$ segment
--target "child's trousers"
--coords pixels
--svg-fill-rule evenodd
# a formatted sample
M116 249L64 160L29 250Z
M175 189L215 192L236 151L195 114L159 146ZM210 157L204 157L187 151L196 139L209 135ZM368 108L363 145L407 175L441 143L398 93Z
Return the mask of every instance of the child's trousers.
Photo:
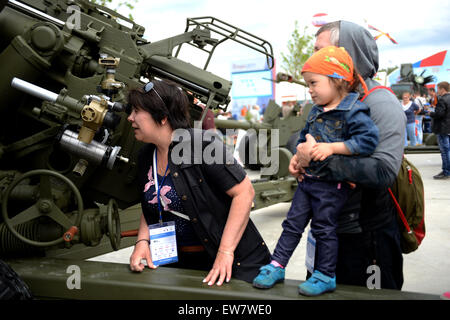
M305 177L303 181L299 183L286 218L282 224L283 230L271 259L278 261L282 266L287 266L288 262L299 242L304 231L310 220L312 233L316 240L316 247L315 270L318 270L328 276L334 277L337 259L338 247L338 240L336 232L338 216L347 200L350 187L346 182L328 182L308 177Z

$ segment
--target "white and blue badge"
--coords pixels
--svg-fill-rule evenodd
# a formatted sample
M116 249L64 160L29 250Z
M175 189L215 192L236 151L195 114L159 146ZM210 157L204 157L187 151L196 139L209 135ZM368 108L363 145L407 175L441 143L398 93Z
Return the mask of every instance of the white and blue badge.
M156 266L177 262L178 260L177 248L176 239L175 224L172 220L168 222L166 222L149 225L150 245L152 262Z
M152 262L156 266L177 262L178 260L175 225L174 221L162 222L162 211L160 191L167 173L169 165L167 165L161 185L158 184L157 167L156 147L153 154L154 173L155 185L157 195L159 216L159 223L153 224L148 226L150 238L150 246Z

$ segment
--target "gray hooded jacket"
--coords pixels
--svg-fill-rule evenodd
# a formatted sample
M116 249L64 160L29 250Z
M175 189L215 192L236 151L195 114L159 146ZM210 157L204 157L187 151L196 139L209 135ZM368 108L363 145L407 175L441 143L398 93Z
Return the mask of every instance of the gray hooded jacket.
M400 168L404 147L404 139L406 123L406 117L400 103L396 97L386 90L374 90L364 101L368 106L370 110L372 119L378 127L380 134L380 142L372 157L384 161L390 175L386 186L390 186L397 175ZM372 79L378 69L378 50L376 42L371 34L360 26L350 22L345 21L341 21L340 28L339 46L346 48L353 60L359 72L365 81L369 90L374 87L381 85Z
M385 89L379 89L372 92L363 102L370 108L370 116L379 130L379 143L374 153L369 157L354 157L334 155L326 159L323 164L323 177L328 180L341 181L352 181L363 187L362 193L355 197L343 211L340 218L338 232L352 233L361 231L361 227L369 229L374 229L388 221L392 214L388 197L387 188L393 184L400 168L403 155L406 123L406 118L400 103L394 95ZM340 21L339 45L345 48L351 56L358 71L364 79L369 89L381 85L372 79L378 69L378 51L376 43L372 35L364 28L356 24L346 21ZM358 207L361 202L362 208Z

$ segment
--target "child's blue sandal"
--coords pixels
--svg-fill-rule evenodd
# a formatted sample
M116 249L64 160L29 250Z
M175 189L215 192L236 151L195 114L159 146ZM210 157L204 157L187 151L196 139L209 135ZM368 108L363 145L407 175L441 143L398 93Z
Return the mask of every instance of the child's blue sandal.
M325 275L319 271L315 270L312 276L298 287L299 294L310 296L315 296L320 295L326 292L333 292L336 288L336 277L331 278L331 277Z
M253 281L253 286L257 288L266 289L272 288L275 284L279 282L283 282L285 277L285 272L284 268L276 267L272 264L268 264L260 268L260 272L257 277Z

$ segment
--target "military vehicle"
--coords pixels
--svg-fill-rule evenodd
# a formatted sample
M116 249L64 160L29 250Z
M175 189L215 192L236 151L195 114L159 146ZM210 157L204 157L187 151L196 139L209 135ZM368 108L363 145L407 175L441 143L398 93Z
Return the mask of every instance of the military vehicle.
M412 94L418 92L421 94L427 94L426 84L432 82L434 77L432 76L423 77L424 71L419 75L415 75L413 67L411 63L406 63L400 65L400 81L396 83L391 85L390 87L401 102L402 98L402 94L405 92L409 92ZM409 146L405 147L405 153L439 153L440 151L438 146L437 139L436 135L432 133L423 133L423 139L424 145L420 146Z
M247 130L246 134L239 142L237 147L240 159L246 167L252 170L259 170L267 164L262 158L261 153L270 155L271 150L278 153L279 170L274 175L280 178L288 175L287 168L290 159L295 152L296 147L300 131L305 125L307 116L313 104L306 104L302 105L298 103L292 106L279 106L274 100L270 100L264 113L262 122L227 120L215 119L216 128L231 129L231 135L235 129ZM276 137L269 136L267 143L261 143L259 135L260 131L276 132Z
M391 85L391 88L394 92L400 101L402 98L402 93L406 91L411 93L418 92L422 94L426 94L427 92L426 84L427 84L433 81L434 77L432 76L423 77L424 70L421 75L415 75L413 67L411 63L404 63L406 64L401 64L400 69L400 81L396 83Z
M265 154L270 155L272 150L276 153L276 157L280 167L272 175L268 175L263 172L262 176L276 177L280 178L288 175L287 167L290 159L295 152L297 143L301 129L305 126L307 116L312 107L312 103L300 103L298 100L295 104L288 106L280 106L271 98L264 112L261 123L250 120L246 121L215 119L215 124L224 134L228 128L230 136L237 133L232 130L240 129L247 131L242 139L237 142L237 146L239 157L246 168L253 170L258 170L267 165L267 157L264 157ZM295 83L303 86L307 86L303 81L298 80L287 74L280 72L276 75L276 80L268 79L264 79L275 83L286 82ZM276 132L276 137L268 136L267 143L260 143L266 141L263 139L258 139L258 132L263 131Z

